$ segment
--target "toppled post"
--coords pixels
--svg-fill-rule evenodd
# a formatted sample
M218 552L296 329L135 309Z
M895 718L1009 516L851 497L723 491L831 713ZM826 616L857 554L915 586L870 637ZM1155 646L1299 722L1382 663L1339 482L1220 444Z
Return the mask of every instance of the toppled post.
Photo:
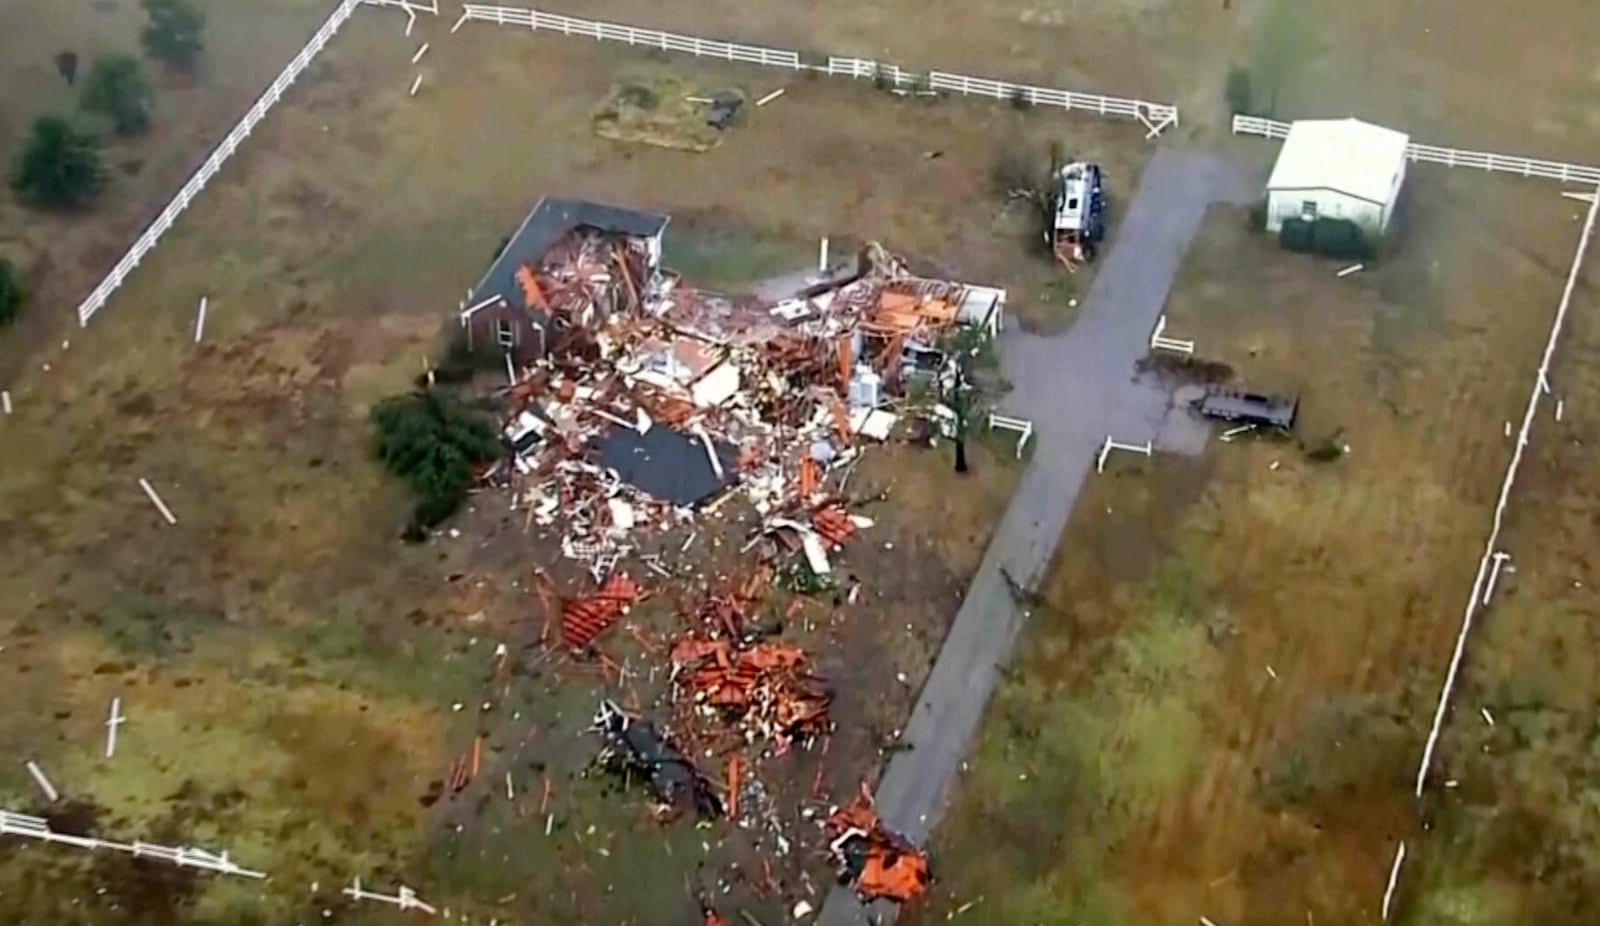
M138 483L169 525L177 524L177 519L147 479L141 477Z
M53 803L59 800L59 793L37 763L31 759L26 761L25 766L35 782L46 796L48 802Z
M105 757L109 759L114 757L117 735L117 728L127 719L120 713L120 695L113 698L108 718L106 722L107 734Z
M1492 563L1482 599L1482 604L1487 607L1492 596L1498 577L1505 562L1511 558L1509 554L1502 551L1497 551L1491 557Z

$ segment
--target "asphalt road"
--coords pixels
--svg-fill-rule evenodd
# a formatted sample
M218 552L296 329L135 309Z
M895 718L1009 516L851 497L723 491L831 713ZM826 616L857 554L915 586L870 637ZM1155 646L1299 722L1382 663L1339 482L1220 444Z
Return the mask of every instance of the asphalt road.
M1074 505L1078 490L1107 434L1127 442L1166 444L1185 427L1171 412L1168 393L1139 380L1135 371L1188 245L1211 202L1251 202L1261 189L1250 171L1209 152L1163 148L1146 167L1133 200L1121 218L1076 322L1065 332L1043 338L1009 331L1002 346L1006 375L1015 388L1006 401L1006 412L1034 420L1039 446L999 526L925 684L903 736L913 748L895 754L877 787L878 810L887 825L918 843L926 840L944 807L952 783L976 731L1001 666L1008 659L1025 617L1005 577L1031 590L1041 580ZM818 920L820 926L854 926L893 917L890 905L862 906L846 888L833 889Z

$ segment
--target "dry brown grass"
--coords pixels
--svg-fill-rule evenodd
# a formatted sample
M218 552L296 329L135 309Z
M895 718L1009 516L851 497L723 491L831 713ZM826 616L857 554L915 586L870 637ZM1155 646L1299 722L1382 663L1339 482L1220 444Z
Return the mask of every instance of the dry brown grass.
M1572 234L1569 204L1514 183L1420 170L1412 185L1408 224L1388 261L1340 280L1338 264L1290 254L1248 230L1242 211L1214 212L1191 249L1167 309L1171 326L1254 387L1301 395L1300 441L1311 445L1338 431L1352 451L1337 462L1313 462L1301 443L1261 439L1212 446L1202 462L1161 459L1095 482L1084 492L1014 681L997 699L966 790L942 838L949 891L928 916L986 893L986 902L963 916L989 922L1028 921L1054 909L1085 922L1184 923L1204 914L1221 923L1268 924L1312 914L1318 922L1354 922L1374 914L1396 839L1421 837L1409 789L1507 451L1498 424L1518 406L1552 315ZM1016 890L999 897L992 887L1010 867ZM1507 224L1491 230L1477 217L1481 207Z

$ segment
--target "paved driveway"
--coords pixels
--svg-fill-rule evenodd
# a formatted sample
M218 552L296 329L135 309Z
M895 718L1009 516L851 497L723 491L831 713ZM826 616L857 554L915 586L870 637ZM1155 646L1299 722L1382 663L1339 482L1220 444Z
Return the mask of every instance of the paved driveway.
M1040 443L968 591L905 729L905 740L914 748L896 753L877 788L878 808L886 824L917 842L925 841L943 809L949 788L974 736L1001 665L1008 659L1023 619L1002 572L1031 589L1041 578L1071 513L1079 487L1108 433L1127 443L1154 439L1158 447L1184 430L1181 413L1172 416L1166 391L1137 380L1135 372L1184 253L1212 202L1246 203L1260 193L1250 171L1205 151L1162 149L1148 164L1073 326L1053 337L1009 333L1001 351L1014 391L1006 399L1007 412L1035 420ZM894 912L863 907L846 889L836 887L825 902L819 921L822 926L855 926Z

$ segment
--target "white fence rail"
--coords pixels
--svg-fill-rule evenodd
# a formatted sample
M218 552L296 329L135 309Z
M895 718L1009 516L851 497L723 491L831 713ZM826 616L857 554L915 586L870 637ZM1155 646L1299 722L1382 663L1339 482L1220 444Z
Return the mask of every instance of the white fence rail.
M466 21L486 21L504 25L515 25L637 46L795 70L807 69L797 52L707 39L656 30L544 12L540 10L471 4L465 4L463 17L456 26Z
M171 847L137 841L122 843L95 838L55 832L44 818L0 810L0 836L15 836L91 850L108 850L126 853L138 857L157 858L181 867L190 867L255 879L263 879L267 876L261 872L243 868L233 862L226 852L219 854L192 847Z
M205 187L253 130L362 2L362 0L342 0L328 18L296 56L288 64L239 122L219 144L161 212L142 233L110 272L79 306L77 312L80 325L85 325L156 245L178 217Z
M1095 112L1103 116L1127 118L1164 127L1178 123L1178 114L1175 106L1140 100L1069 91L1055 88L1013 83L932 70L929 75L932 89L971 95L979 95L1002 100L1017 100L1032 105L1049 106L1069 110Z
M1459 167L1557 180L1565 183L1584 184L1600 184L1600 167L1457 149L1412 143L1408 146L1407 155L1410 160ZM1235 115L1233 119L1233 133L1282 139L1287 137L1291 123L1259 118Z
M1034 104L1137 120L1146 125L1154 135L1177 122L1177 110L1173 105L999 81L938 71L923 74L904 70L896 65L849 57L828 57L826 64L806 65L798 52L708 39L550 13L532 9L467 3L455 29L472 20L554 31L639 46L795 70L807 70L859 79L886 80L896 87L924 83L930 90L976 95L1005 100L1018 99Z
M1589 209L1559 306L1530 392L1523 419L1494 510L1493 520L1449 665L1415 780L1415 795L1420 798L1424 790L1443 723L1451 698L1475 615L1487 601L1487 596L1481 594L1498 550L1498 543L1505 512L1529 439L1530 432L1542 398L1549 389L1551 365L1600 211L1600 187Z
M438 14L438 0L361 0L366 4L376 6L382 6L399 8L413 14L420 13Z

